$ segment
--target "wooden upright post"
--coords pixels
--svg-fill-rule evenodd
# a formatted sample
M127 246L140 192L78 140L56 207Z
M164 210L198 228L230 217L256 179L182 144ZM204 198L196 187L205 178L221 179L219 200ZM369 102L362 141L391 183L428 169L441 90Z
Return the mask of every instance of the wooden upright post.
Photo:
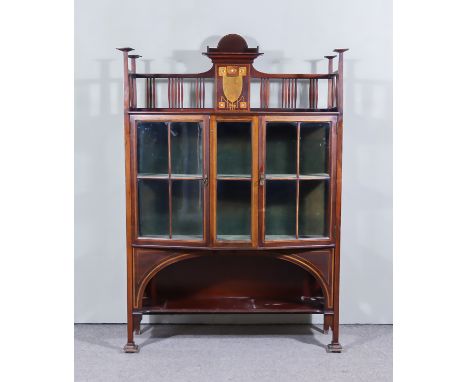
M326 346L328 352L338 353L342 351L342 347L339 341L339 296L340 274L340 254L341 232L341 206L342 184L342 142L343 136L342 132L343 124L343 53L349 49L335 49L334 51L339 53L339 61L337 91L337 107L339 114L336 128L337 134L336 151L337 149L336 160L336 170L335 221L335 239L334 264L333 305L334 303L333 315L331 319L332 332L332 342ZM327 325L330 325L330 318L327 318Z
M134 77L130 82L131 92L130 107L135 108L133 107L137 107L137 95L136 84L136 80ZM141 55L128 55L131 61L131 67L130 72L134 74L136 73L136 59L142 57Z
M128 353L135 353L139 351L139 347L134 343L134 326L135 322L133 316L133 260L132 235L132 216L131 193L131 184L130 153L130 124L129 115L130 97L129 80L128 53L134 49L128 47L117 49L123 52L124 70L124 123L125 145L126 165L125 169L126 183L126 229L127 259L127 342L123 350Z
M124 74L124 112L127 113L129 108L130 103L129 82L129 78L128 57L128 52L132 51L135 49L128 47L124 47L126 48L116 48L119 50L123 52Z
M338 77L337 96L337 107L339 112L343 114L343 53L349 49L337 49L333 50L339 54L338 71Z
M328 99L327 108L329 109L333 108L334 93L333 83L333 79L331 77L328 81ZM332 74L333 72L333 59L337 56L335 55L331 56L324 56L328 61L328 74Z

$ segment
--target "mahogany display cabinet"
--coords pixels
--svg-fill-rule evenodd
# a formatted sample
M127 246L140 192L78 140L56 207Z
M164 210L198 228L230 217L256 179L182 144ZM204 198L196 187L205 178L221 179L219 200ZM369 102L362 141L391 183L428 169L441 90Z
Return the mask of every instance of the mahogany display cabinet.
M124 67L124 126L125 130L128 338L125 352L138 352L133 336L139 333L142 315L162 314L223 313L293 313L320 314L324 316L324 332L332 331L332 339L327 351L340 353L339 332L340 212L341 208L341 165L343 114L343 54L347 49L334 49L338 54L338 68L334 69L334 56L324 56L328 61L328 72L324 74L270 74L256 70L252 62L261 54L258 47L251 49L240 35L231 34L223 37L215 48L208 47L204 54L214 63L209 71L193 74L144 74L136 71L136 60L141 56L129 54L133 49L122 47Z

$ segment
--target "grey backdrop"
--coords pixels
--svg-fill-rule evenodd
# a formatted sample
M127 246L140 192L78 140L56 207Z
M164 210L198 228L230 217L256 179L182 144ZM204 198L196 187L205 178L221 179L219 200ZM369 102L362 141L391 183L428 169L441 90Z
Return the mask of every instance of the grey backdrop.
M220 37L228 33L238 33L246 38L250 46L259 46L264 55L256 60L256 68L269 72L309 72L316 69L325 72L326 65L323 55L330 54L333 48L350 47L345 57L345 109L343 183L341 307L341 322L346 323L392 323L392 43L391 39L392 7L390 0L290 1L178 1L76 0L75 52L75 322L122 322L126 320L124 155L122 117L122 56L114 47L130 46L144 56L138 67L147 70L165 72L194 72L207 70L212 63L200 54L208 45L215 46ZM201 322L276 322L307 321L310 317L278 316L198 316L166 317L164 321Z

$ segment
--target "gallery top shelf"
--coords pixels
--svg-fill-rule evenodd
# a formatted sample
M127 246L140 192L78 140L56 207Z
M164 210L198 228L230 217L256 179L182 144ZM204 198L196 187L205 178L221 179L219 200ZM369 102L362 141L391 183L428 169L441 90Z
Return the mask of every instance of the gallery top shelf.
M338 68L334 70L334 55L323 56L328 60L328 72L321 74L276 74L260 72L253 67L254 60L263 53L259 52L259 47L249 48L246 41L240 35L230 34L221 38L216 48L207 47L207 51L202 53L212 60L213 66L206 72L181 74L169 73L137 73L136 61L141 55L129 54L133 48L118 48L123 52L124 66L124 106L126 112L147 112L190 111L198 112L210 110L214 113L271 112L326 112L343 113L343 53L348 49L335 49L334 52L338 53Z

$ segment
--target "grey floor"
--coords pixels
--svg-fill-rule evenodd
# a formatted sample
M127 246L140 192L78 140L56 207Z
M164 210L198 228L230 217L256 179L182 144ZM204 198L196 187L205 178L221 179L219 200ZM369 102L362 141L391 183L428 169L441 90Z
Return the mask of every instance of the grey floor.
M171 382L188 381L192 382L251 381L309 381L383 382L392 380L392 325L342 325L340 341L345 348L342 354L326 354L325 347L331 335L325 335L307 325L147 325L140 336L136 336L136 341L140 346L140 354L125 354L121 350L126 338L126 327L122 325L87 325L75 325L75 381L166 381Z

